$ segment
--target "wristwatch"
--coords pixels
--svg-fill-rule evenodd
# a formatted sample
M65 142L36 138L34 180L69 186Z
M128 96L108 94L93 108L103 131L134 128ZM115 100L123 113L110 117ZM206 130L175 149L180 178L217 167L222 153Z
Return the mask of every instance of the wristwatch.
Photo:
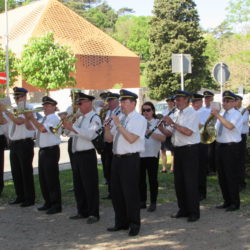
M174 123L170 124L170 127L174 128L175 125L177 125L173 122Z

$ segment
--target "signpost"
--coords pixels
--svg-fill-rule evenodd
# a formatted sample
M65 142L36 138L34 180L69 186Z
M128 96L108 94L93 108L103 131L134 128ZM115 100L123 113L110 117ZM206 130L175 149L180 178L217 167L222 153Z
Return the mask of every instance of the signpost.
M228 67L225 63L219 62L221 63L218 63L214 66L213 71L213 75L215 79L219 84L220 82L221 90L221 96L223 92L223 84L228 81L230 76L230 72Z
M0 84L6 84L7 82L7 74L4 72L0 72Z
M184 90L184 73L192 73L191 64L191 55L189 54L172 54L172 73L181 73L181 89Z

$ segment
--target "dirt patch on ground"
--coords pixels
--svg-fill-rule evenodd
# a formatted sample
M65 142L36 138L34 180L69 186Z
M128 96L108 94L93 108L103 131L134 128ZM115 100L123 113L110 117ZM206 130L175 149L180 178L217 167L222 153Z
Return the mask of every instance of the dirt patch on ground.
M218 210L212 207L201 206L201 218L198 222L192 223L187 222L185 218L177 219L173 219L169 216L177 210L176 204L172 203L157 206L156 212L152 213L142 210L142 227L139 235L135 237L129 237L127 231L122 231L111 233L106 231L106 227L113 226L114 220L114 215L112 207L101 207L101 218L98 223L91 225L86 224L86 219L74 221L67 218L75 213L75 208L70 206L64 207L62 213L54 215L47 215L43 212L37 211L36 206L25 208L21 208L18 206L2 205L0 208L0 245L1 249L104 249L200 249L230 249L235 250L246 249L250 249L250 219L248 215L243 215L241 211L233 212L226 212L223 210Z

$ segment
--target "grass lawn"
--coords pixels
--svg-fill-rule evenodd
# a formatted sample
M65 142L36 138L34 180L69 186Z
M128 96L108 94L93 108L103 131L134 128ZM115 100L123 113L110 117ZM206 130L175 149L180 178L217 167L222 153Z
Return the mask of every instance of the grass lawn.
M158 176L159 178L159 188L158 203L176 202L175 192L174 187L173 178L173 174L169 173L164 174L159 172ZM60 177L62 193L63 205L68 205L75 206L74 193L69 191L72 187L72 177L71 170L60 171ZM214 206L222 203L221 192L218 183L217 176L209 176L208 179L207 199L201 203L201 205ZM250 179L247 179L247 188L241 192L241 210L244 214L246 213L250 214L248 211L250 206ZM0 204L5 204L10 200L15 198L14 186L12 181L7 181L1 197L0 200ZM106 196L107 192L107 187L104 183L103 173L101 165L98 166L99 174L99 179L100 197ZM42 204L43 200L41 194L38 177L36 174L35 178L36 202ZM101 205L104 206L111 206L111 202L108 200L104 200L100 199ZM158 169L161 170L161 164Z

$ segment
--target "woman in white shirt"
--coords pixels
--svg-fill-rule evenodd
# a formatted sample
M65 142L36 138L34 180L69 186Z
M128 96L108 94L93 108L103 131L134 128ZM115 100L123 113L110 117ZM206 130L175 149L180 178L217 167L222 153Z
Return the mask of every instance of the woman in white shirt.
M150 190L150 205L147 211L151 212L155 211L156 207L156 203L158 192L158 179L157 177L159 161L159 152L161 148L161 142L165 141L165 136L158 130L157 125L160 121L156 118L154 105L150 102L145 102L142 106L141 111L143 116L147 119L148 125L145 137L145 151L140 154L140 190L141 208L146 208L147 193L146 176L146 171L148 174ZM152 129L155 131L151 134Z

